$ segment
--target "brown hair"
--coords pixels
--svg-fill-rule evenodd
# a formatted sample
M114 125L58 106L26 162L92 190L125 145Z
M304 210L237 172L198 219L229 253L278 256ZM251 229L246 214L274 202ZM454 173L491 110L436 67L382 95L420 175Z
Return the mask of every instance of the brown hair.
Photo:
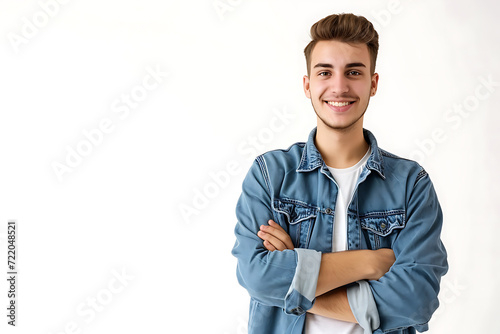
M378 35L371 22L364 17L348 13L334 14L326 17L315 23L311 28L310 32L312 40L306 47L304 51L306 59L308 76L310 75L311 57L312 51L317 43L321 41L336 40L347 43L365 43L369 51L371 63L371 74L374 75L377 55L379 46L378 39Z

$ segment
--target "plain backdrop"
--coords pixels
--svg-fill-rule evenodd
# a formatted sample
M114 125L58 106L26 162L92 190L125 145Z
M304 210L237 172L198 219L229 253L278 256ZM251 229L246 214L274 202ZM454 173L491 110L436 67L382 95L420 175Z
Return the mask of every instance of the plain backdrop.
M500 79L499 6L496 1L434 0L405 1L389 0L342 1L226 0L157 1L153 0L38 0L2 0L0 7L0 160L0 257L6 265L7 253L6 223L12 218L18 222L18 245L17 328L7 326L7 280L0 280L1 333L194 333L221 334L246 333L249 296L236 280L236 260L230 253L234 243L235 208L245 174L257 154L305 140L316 123L315 114L302 89L302 77L306 72L303 49L308 42L310 25L331 13L351 12L365 16L375 24L381 38L376 72L380 74L379 88L366 113L364 126L373 132L382 148L401 156L418 160L431 175L445 216L442 238L449 253L450 270L442 280L441 305L431 321L429 333L483 333L495 331L500 272L497 245L499 226L498 176ZM0 277L6 277L7 267L2 264Z

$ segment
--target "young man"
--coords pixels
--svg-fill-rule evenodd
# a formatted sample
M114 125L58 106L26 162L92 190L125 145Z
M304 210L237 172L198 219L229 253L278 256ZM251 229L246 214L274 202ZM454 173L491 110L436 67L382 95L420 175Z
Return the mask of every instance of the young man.
M375 96L379 77L375 70L379 35L365 18L351 14L330 15L311 26L312 40L305 49L308 73L303 80L305 95L310 98L317 117L317 126L310 134L307 143L296 143L286 150L271 151L257 157L243 183L243 190L237 205L236 242L232 252L238 259L237 276L240 283L250 293L249 333L265 334L304 333L413 333L427 330L429 319L438 306L439 281L448 269L445 249L440 239L442 214L431 180L425 170L415 162L395 156L379 148L373 134L363 128L363 118L371 96Z

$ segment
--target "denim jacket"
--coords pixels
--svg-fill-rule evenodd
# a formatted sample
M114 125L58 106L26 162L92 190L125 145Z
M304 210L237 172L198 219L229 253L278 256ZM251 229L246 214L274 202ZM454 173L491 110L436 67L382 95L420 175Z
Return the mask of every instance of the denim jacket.
M338 188L314 143L316 128L311 131L307 143L296 143L286 150L273 150L257 157L244 180L241 194L236 207L237 223L235 229L236 240L232 253L237 259L237 279L250 295L249 326L247 332L261 334L287 334L304 333L306 313L314 304L316 287L322 253L331 252L335 210ZM357 321L367 333L412 333L426 331L431 316L438 306L438 295L441 278L448 270L446 251L440 239L442 223L442 212L432 183L426 171L416 162L398 157L379 148L372 133L364 129L364 136L371 149L371 154L358 180L347 214L347 242L348 250L390 248L394 251L396 260L390 270L379 280L359 281L350 285L347 290L349 304ZM295 249L271 252L266 250L261 239L257 235L260 225L266 224L270 218L279 223L291 236Z

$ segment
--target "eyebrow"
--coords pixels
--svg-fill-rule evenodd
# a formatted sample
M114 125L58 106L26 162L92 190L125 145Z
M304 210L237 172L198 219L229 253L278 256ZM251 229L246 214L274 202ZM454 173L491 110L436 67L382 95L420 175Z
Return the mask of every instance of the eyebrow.
M356 62L354 63L350 63L345 66L345 68L362 67L366 67L367 66L360 62ZM333 65L328 63L319 63L315 65L314 68L333 68Z

